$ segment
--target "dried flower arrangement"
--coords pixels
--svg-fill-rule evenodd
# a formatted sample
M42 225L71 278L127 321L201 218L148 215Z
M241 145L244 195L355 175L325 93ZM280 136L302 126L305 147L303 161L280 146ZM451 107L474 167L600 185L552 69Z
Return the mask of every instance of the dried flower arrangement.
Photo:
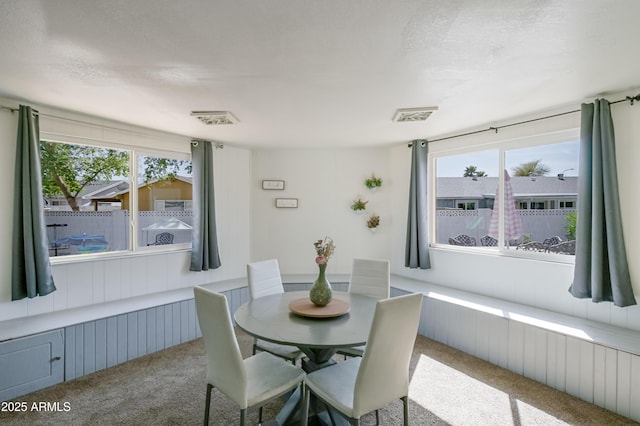
M321 265L326 265L334 253L335 247L333 240L329 237L325 237L324 240L318 240L313 244L315 248L317 256L315 260L316 264Z

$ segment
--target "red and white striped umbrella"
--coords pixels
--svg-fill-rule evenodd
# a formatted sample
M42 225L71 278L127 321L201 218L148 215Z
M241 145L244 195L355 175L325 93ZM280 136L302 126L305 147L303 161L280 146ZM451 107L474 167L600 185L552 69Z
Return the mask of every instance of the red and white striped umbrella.
M511 178L507 170L504 170L504 186L505 190L504 197L505 207L504 212L505 216L504 221L504 236L505 240L518 239L523 233L522 220L516 208L511 182ZM500 196L500 189L499 185L496 191L496 196L492 212L488 234L497 239L499 231L499 218Z

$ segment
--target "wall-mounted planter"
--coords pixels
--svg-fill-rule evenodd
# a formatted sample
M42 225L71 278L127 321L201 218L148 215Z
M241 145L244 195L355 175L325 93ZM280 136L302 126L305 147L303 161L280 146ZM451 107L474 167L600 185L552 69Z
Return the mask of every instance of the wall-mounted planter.
M362 214L366 209L366 205L369 201L362 200L359 196L358 199L353 201L353 202L350 208L357 214Z
M365 186L373 192L377 191L382 185L382 179L375 176L375 174L371 174L373 175L369 178L365 180Z
M367 226L371 232L377 232L377 230L380 224L380 217L377 215L372 215L367 221Z

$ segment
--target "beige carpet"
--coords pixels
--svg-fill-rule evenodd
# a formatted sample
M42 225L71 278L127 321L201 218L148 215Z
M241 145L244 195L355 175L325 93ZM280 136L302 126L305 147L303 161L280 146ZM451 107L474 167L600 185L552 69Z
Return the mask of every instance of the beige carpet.
M204 411L205 385L204 377L206 364L203 341L198 339L115 367L15 399L28 404L28 411L19 413L0 412L0 425L201 425ZM423 337L419 336L416 342L411 368L410 407L410 425L631 425L635 422L505 370ZM213 397L210 424L227 426L239 423L239 409L216 390ZM398 400L379 413L383 425L402 425L402 403ZM34 402L60 403L60 412L40 412L30 410ZM243 355L249 356L252 339L243 333L237 332ZM282 405L283 401L274 401L265 408L265 418L272 418ZM375 416L371 414L363 417L362 425L375 425ZM248 424L257 424L257 409L249 412ZM64 411L67 402L69 410Z

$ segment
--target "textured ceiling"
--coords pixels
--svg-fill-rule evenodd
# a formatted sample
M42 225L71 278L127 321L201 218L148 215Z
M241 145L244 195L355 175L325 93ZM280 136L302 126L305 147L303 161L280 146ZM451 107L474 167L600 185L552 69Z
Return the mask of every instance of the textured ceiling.
M182 0L40 0L1 0L0 9L0 95L40 105L49 105L194 137L206 138L236 145L286 147L351 146L387 145L417 138L428 138L573 103L599 95L640 87L640 56L637 49L640 0L322 0ZM193 110L230 110L240 123L226 126L207 126L189 114ZM392 123L396 108L439 106L426 122Z

